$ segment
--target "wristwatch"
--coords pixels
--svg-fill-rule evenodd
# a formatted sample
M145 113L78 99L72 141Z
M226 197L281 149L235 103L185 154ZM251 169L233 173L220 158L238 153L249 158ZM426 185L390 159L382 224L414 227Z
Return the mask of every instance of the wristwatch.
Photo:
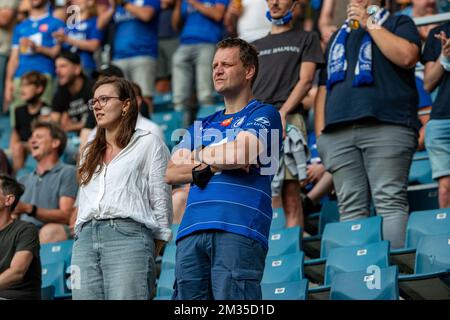
M33 217L36 216L37 209L36 205L33 205L32 208L31 212L27 213L28 215Z

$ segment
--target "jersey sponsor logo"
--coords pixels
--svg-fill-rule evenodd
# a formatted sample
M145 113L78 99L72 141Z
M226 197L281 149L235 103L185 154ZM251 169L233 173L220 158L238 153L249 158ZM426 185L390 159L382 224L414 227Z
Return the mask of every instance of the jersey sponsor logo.
M265 126L270 126L270 122L268 118L264 117L259 117L255 119L255 123L256 122L260 123Z
M43 32L47 32L49 28L48 25L49 24L43 24L39 26L39 31L45 33Z
M233 117L226 119L223 121L222 122L220 125L220 126L225 127L229 126L231 123L233 119Z
M237 128L241 126L243 123L245 119L245 115L244 117L238 118L234 123L232 126L233 128Z

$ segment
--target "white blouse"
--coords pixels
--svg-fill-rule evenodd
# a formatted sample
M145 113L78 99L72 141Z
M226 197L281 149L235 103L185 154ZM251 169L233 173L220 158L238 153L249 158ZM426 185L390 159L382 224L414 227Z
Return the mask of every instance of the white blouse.
M75 228L76 232L82 224L93 219L130 218L144 225L152 230L155 239L170 241L172 234L170 227L173 214L171 195L171 187L164 182L166 167L170 158L170 154L168 148L160 138L148 131L137 128L129 143L108 165L104 165L101 171L93 176L88 184L80 187L78 197L78 214Z

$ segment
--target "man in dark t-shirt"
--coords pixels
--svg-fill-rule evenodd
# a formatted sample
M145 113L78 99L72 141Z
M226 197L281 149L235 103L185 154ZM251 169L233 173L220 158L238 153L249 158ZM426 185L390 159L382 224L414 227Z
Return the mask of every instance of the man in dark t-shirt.
M18 299L22 300L29 299L40 299L41 281L41 267L39 255L40 248L37 228L29 223L22 221L12 219L11 214L24 191L24 187L13 179L4 175L0 175L0 299Z
M29 148L27 142L31 134L31 126L33 121L39 118L42 120L49 119L50 111L49 107L40 99L46 87L47 79L45 75L35 71L28 72L21 77L20 84L21 99L26 102L26 104L17 108L15 111L15 126L12 131L10 142L10 148L12 152L13 166L14 173L16 172L24 166L26 156L29 151Z
M80 130L84 127L90 111L86 103L92 96L93 81L88 78L83 74L82 70L80 57L76 54L71 52L62 52L57 58L55 62L59 86L53 98L52 105L53 110L52 115L53 120L60 123L65 132L72 132L79 134Z
M429 34L423 54L422 61L425 65L425 75L424 82L426 90L432 91L439 85L439 92L433 105L429 121L426 128L425 141L426 146L430 159L433 175L433 179L438 179L439 189L439 204L441 208L445 208L450 207L450 37L450 23L447 23L432 30Z
M301 112L303 108L302 101L307 95L312 85L317 66L325 63L320 45L320 40L317 34L294 29L291 20L293 7L298 4L297 0L289 0L282 2L268 2L269 10L268 18L272 23L271 33L266 36L252 43L258 50L259 71L253 87L255 98L275 106L280 114L283 126L283 137L285 133L287 124L297 127L302 134L305 142L307 141L306 128ZM286 217L286 226L291 227L297 225L303 226L303 213L300 195L300 181L305 173L296 175L286 168L281 190L281 198ZM277 191L273 189L274 200L278 195ZM275 200L273 206L278 206ZM306 161L303 166L306 168Z

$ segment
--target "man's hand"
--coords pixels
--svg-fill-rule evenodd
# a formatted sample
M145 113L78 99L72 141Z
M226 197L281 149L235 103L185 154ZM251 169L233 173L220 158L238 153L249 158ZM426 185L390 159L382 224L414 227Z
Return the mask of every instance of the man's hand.
M307 166L307 177L306 182L309 183L317 183L322 177L326 170L324 166L321 164L315 163Z
M435 37L441 41L441 43L442 49L441 54L448 59L450 59L450 39L449 39L444 31L441 31L440 34L436 34Z
M59 30L52 33L52 37L55 38L57 42L61 44L66 42L67 40L67 36L64 31L63 29L59 29Z
M357 20L359 23L361 28L362 28L367 31L367 23L369 16L366 7L360 4L352 3L348 5L347 11L349 21L350 20Z

